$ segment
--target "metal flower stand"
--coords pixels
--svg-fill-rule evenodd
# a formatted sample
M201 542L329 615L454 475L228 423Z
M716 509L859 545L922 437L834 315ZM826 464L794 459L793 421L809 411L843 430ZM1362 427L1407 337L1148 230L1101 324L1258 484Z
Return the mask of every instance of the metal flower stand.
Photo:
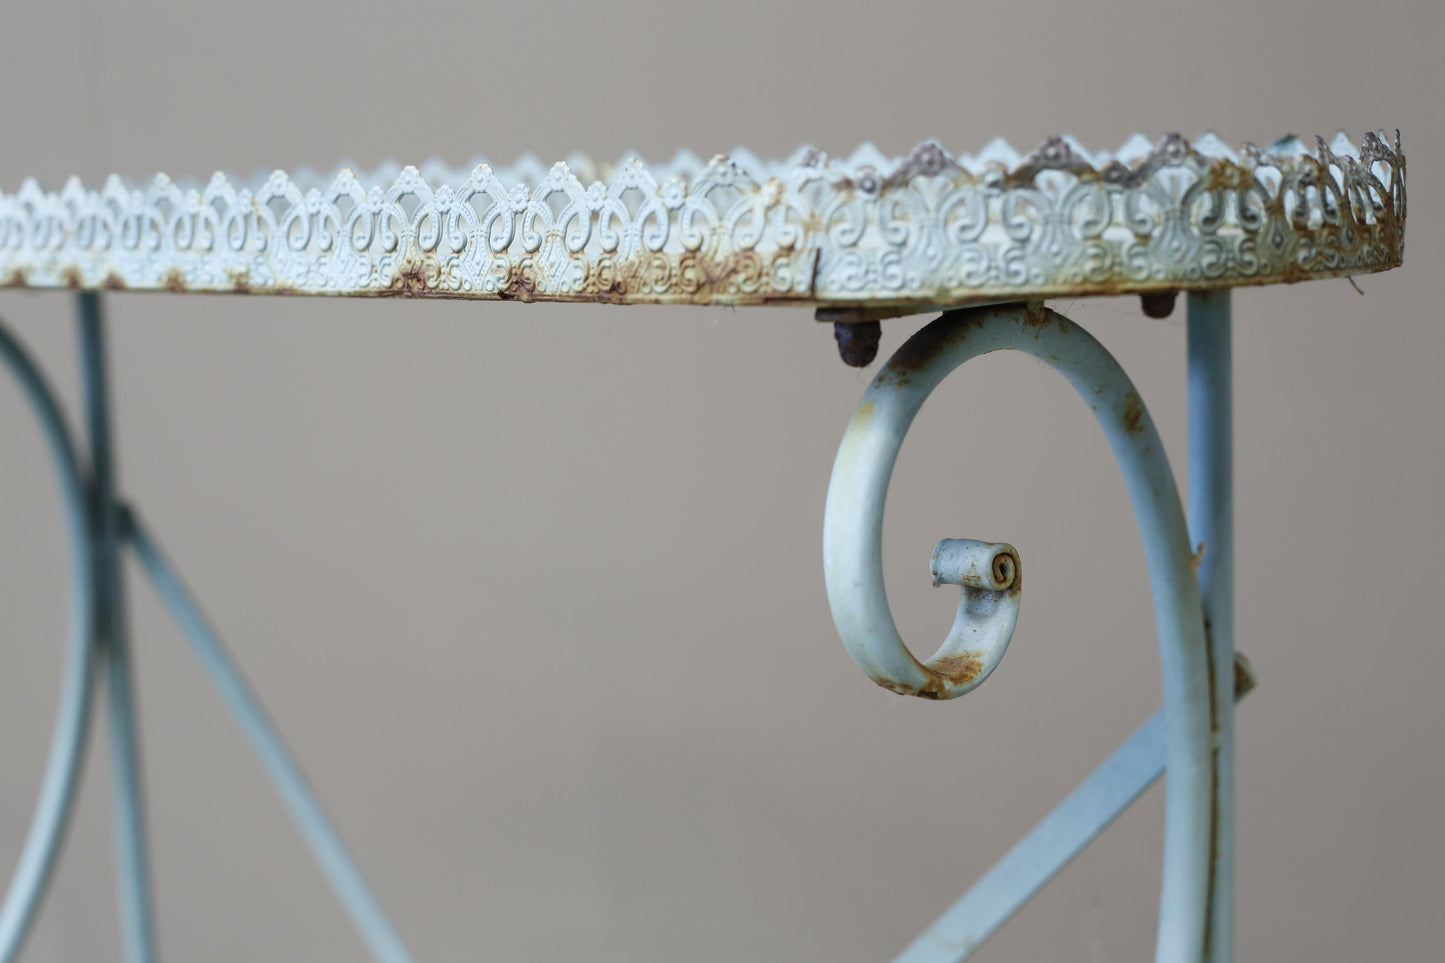
M921 662L899 638L884 591L880 554L883 511L893 465L912 420L935 387L964 362L997 350L1023 351L1058 371L1094 412L1124 476L1149 565L1163 681L1163 707L896 958L914 963L964 960L1159 776L1168 773L1158 961L1231 960L1234 702L1253 684L1245 661L1234 652L1230 288L1388 270L1403 259L1406 167L1398 136L1368 133L1357 146L1342 134L1311 148L1292 138L1235 152L1216 137L1132 139L1117 152L1093 153L1062 137L1025 156L997 141L975 156L953 156L931 141L896 159L865 146L842 160L808 149L775 163L739 151L704 162L686 152L654 168L633 157L608 167L580 157L548 167L526 158L510 169L388 168L360 177L345 169L329 177L278 172L249 186L216 174L206 185L180 185L161 175L142 188L111 177L98 192L73 180L54 193L31 181L0 199L0 286L76 290L85 399L86 447L77 446L49 384L21 345L0 326L0 353L23 388L47 441L66 509L71 581L67 659L51 751L29 833L0 912L0 962L20 954L69 822L98 686L105 685L126 958L136 963L156 958L121 555L131 550L237 718L344 908L378 961L411 959L273 724L160 546L115 484L101 290L802 306L833 324L844 361L869 365L885 319L942 310L898 350L873 379L842 438L825 506L824 563L830 607L847 652L876 683L896 693L947 701L983 683L1005 654L1020 610L1023 563L1011 545L946 538L930 560L934 581L961 586L957 618L937 653ZM1128 377L1099 341L1043 303L1058 296L1138 294L1148 315L1165 316L1181 290L1187 297L1189 424L1188 518L1152 418Z

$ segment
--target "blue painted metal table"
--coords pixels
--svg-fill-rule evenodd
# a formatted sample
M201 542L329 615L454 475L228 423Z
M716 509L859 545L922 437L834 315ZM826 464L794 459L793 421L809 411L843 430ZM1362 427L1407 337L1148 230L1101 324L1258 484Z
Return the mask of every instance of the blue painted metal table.
M359 176L349 170L187 184L159 175L142 187L112 177L97 191L72 180L54 192L32 180L0 198L0 286L77 291L87 447L76 445L50 386L21 344L0 326L0 353L22 385L46 437L67 511L71 593L67 662L49 761L29 832L0 912L0 963L16 958L41 900L71 813L93 707L104 684L114 770L123 936L132 963L156 958L121 552L133 552L236 716L344 907L378 961L411 959L257 697L115 479L101 292L130 290L499 300L807 306L833 325L844 362L871 364L885 319L941 310L942 315L909 338L876 375L842 437L825 508L824 565L832 614L848 653L879 686L905 695L950 700L983 683L1004 655L1019 613L1023 564L1012 545L944 538L930 561L935 582L961 586L957 618L936 654L920 661L900 639L884 592L880 555L883 510L893 465L912 420L935 387L966 360L1001 349L1027 352L1061 373L1093 411L1119 463L1137 517L1154 595L1164 706L897 958L914 963L963 960L1164 772L1168 773L1158 961L1231 960L1234 701L1253 684L1245 661L1234 652L1230 288L1387 270L1402 262L1406 162L1397 135L1367 133L1358 145L1342 134L1310 147L1293 138L1236 151L1214 136L1133 138L1116 152L1093 153L1063 137L1024 155L997 141L975 155L954 156L931 141L896 159L867 146L840 160L808 148L775 163L739 151L704 162L685 151L663 166L630 157L608 166L579 157L547 167L528 157L507 169L386 168ZM1111 355L1083 329L1044 305L1057 296L1137 294L1147 315L1167 316L1181 291L1187 298L1189 406L1188 516L1145 402Z

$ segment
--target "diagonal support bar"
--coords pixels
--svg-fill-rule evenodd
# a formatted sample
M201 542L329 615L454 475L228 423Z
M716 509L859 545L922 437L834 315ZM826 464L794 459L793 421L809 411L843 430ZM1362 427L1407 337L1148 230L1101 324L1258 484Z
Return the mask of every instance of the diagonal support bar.
M410 963L411 956L383 910L273 722L175 570L131 509L122 509L122 536L130 543L163 603L170 611L243 730L320 868L373 956L380 963Z
M974 885L895 958L894 963L957 963L968 958L1162 775L1165 768L1165 718L1161 708L986 872ZM1242 661L1237 676L1236 698L1242 698L1253 684Z
M971 888L895 958L895 963L940 963L965 960L990 937L1152 784L1164 771L1165 723L1162 709L1157 712L995 864Z

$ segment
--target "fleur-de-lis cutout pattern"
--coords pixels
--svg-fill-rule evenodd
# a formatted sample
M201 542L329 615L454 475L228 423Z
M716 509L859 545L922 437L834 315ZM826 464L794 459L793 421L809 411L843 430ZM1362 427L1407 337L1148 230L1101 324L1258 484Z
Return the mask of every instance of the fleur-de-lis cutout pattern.
M346 168L329 177L278 171L243 186L219 172L203 185L182 185L161 174L139 187L112 176L96 191L73 178L56 192L27 179L16 193L0 193L0 286L612 302L934 307L1003 300L1261 284L1364 273L1396 267L1403 257L1406 165L1398 137L1368 132L1357 147L1343 132L1310 148L1294 137L1236 152L1211 133L1192 141L1171 133L1154 143L1137 134L1118 151L1091 154L1071 138L1054 138L1025 156L998 140L975 155L954 156L930 140L902 158L887 158L869 144L840 160L806 147L784 161L764 162L742 149L704 162L684 151L666 165L650 166L634 156L608 167L578 156L549 168L529 157L504 170L480 162L467 174L432 165L384 168L361 178Z

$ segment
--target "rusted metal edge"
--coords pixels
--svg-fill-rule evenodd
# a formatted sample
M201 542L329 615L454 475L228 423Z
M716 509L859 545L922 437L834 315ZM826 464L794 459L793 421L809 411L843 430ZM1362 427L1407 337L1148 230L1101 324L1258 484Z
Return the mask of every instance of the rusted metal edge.
M1388 270L1404 257L1405 159L1398 140L1368 132L1357 146L1342 133L1311 151L1295 138L1235 152L1210 133L1191 142L1172 133L1151 144L1138 134L1117 151L1091 154L1070 138L1054 138L1025 156L997 141L978 155L954 157L932 141L890 160L868 146L841 160L807 148L780 162L760 161L743 150L702 163L687 154L654 168L635 157L609 168L578 158L546 168L530 160L506 171L481 164L468 173L410 167L381 171L370 185L345 168L328 179L278 171L247 186L218 173L203 187L184 188L161 174L139 187L113 176L97 191L72 178L60 191L46 191L33 179L0 196L0 287L620 303L810 306L858 321L996 301L1176 291L1291 282Z

